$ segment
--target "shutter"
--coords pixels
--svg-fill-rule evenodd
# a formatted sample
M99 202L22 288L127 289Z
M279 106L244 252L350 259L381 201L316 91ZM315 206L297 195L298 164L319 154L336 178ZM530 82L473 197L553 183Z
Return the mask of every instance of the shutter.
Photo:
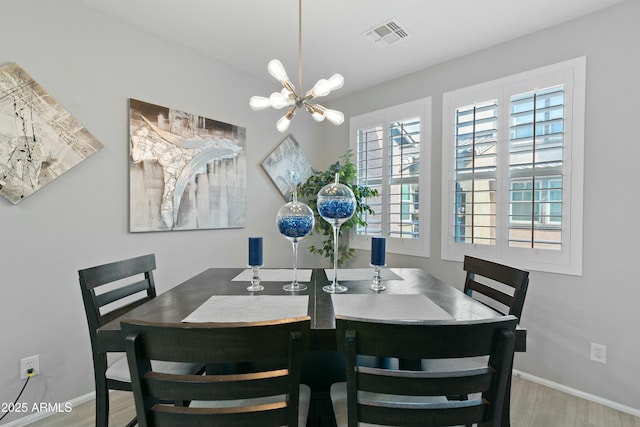
M375 213L373 214L365 212L362 215L363 220L367 223L366 227L358 225L356 229L356 234L366 236L382 236L382 231L381 210L383 160L383 127L381 125L358 129L357 134L356 166L357 170L357 184L369 187L378 191L378 196L374 198L368 198L367 203Z
M549 249L561 249L561 238L563 198L564 106L565 102L564 85L553 87L510 96L509 152L509 246L514 247Z
M456 109L455 138L455 204L453 213L455 217L454 226L454 242L490 245L496 245L496 196L498 117L498 107L496 99Z
M420 166L420 118L416 117L390 123L389 128L388 196L387 200L389 224L388 235L395 238L408 239L417 239L419 235L419 188Z

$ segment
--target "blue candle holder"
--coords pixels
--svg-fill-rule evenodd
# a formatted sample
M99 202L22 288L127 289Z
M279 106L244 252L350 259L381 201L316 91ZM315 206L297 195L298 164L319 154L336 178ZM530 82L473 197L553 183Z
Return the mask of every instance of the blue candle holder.
M251 281L251 285L246 289L251 292L255 292L263 290L265 287L260 284L261 280L259 274L260 267L263 263L263 242L262 237L249 237L249 266L252 268L253 272Z
M385 255L386 239L382 237L372 237L371 242L371 265L377 265L381 266L385 265Z
M375 268L374 269L373 281L371 287L369 288L377 292L385 290L387 288L381 284L381 274L380 270L385 264L385 252L386 242L385 238L377 237L372 237L371 242L371 261L370 265Z

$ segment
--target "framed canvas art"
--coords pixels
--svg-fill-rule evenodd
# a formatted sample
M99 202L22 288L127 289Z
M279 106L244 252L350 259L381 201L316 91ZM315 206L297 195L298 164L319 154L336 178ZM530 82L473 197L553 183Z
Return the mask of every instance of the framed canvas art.
M102 144L23 69L16 63L0 67L0 194L13 204L17 204L54 180L102 148Z
M291 177L291 173L297 173L298 183L304 183L307 179L313 175L314 171L307 157L292 134L288 134L263 161L261 165L279 191L286 200L288 200L292 188Z
M246 186L245 128L207 118L202 116L137 100L129 99L130 123L130 232L232 228L245 227Z

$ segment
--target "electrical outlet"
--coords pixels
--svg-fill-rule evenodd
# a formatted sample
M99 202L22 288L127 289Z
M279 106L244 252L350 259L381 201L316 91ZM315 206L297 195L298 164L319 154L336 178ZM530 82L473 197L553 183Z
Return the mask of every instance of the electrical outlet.
M24 358L20 360L20 379L26 379L28 376L28 370L33 369L33 376L40 374L39 361L39 355L35 355L30 357Z
M606 364L606 345L599 344L595 343L591 343L591 361L593 361L599 363Z

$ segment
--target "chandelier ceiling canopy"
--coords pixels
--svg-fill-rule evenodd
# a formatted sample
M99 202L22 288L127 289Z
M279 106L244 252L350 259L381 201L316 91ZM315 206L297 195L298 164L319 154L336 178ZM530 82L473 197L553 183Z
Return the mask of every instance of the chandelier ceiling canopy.
M282 63L276 59L271 60L267 67L268 73L281 83L283 87L279 92L273 92L269 97L253 96L250 100L250 105L253 110L258 111L271 107L275 109L287 108L286 113L276 123L277 131L286 132L292 120L298 109L303 109L310 113L314 120L320 122L326 119L337 126L344 122L344 115L340 111L329 109L311 101L319 97L326 96L334 90L341 88L345 82L341 74L335 74L328 79L321 79L306 93L302 93L302 0L299 0L298 64L298 92L289 78Z

